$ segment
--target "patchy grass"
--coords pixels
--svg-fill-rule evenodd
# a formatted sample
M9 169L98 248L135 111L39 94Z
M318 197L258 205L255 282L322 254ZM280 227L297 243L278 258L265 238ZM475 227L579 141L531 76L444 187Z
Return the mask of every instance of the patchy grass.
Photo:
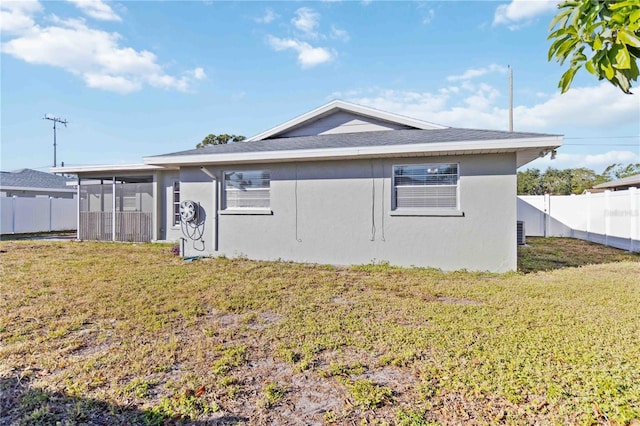
M527 246L518 246L518 270L526 273L540 271L545 271L569 267L577 267L586 265L628 261L636 262L640 261L640 253L633 253L576 239L561 238L526 237Z
M396 268L381 264L350 268L226 259L183 262L170 253L170 245L13 241L0 244L0 424L165 424L169 422L210 422L220 424L302 423L435 425L440 424L626 424L640 417L640 303L640 257L573 240L559 239L528 239L529 247L522 248L520 262L527 273L491 274Z

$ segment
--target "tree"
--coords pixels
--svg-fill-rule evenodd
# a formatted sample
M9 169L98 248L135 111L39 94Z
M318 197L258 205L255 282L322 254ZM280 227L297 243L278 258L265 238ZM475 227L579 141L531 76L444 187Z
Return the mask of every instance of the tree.
M560 11L553 19L549 27L550 34L547 39L553 39L548 55L549 62L554 57L562 66L566 60L570 58L570 67L562 76L558 85L564 94L569 89L576 72L583 66L600 80L606 79L629 95L632 84L639 76L637 61L640 56L640 10L637 0L566 0L558 5Z
M567 195L571 193L572 184L571 183L571 173L569 169L563 170L552 168L548 168L542 176L541 181L541 185L545 193L556 195Z
M598 174L592 170L587 168L579 168L559 170L560 169L548 168L543 174L537 169L529 169L517 172L517 179L518 195L539 195L547 193L554 195L559 195L580 194L598 184L612 179L607 178L607 173L615 173L618 169L622 171L627 169L631 170L634 165L625 166L613 164L603 174Z
M522 195L539 195L544 194L541 184L541 174L539 169L528 169L524 171L519 171L517 174L517 194Z
M217 135L213 134L209 134L201 142L196 145L196 148L202 148L209 145L215 145L226 144L232 142L238 142L242 141L246 139L244 136L236 135L223 134Z
M640 174L640 163L630 164L626 165L615 163L606 168L603 174L605 181L620 179L638 174Z
M581 194L586 190L591 188L595 185L605 182L607 180L603 176L596 173L592 170L587 168L578 168L574 169L570 169L571 193L576 194Z

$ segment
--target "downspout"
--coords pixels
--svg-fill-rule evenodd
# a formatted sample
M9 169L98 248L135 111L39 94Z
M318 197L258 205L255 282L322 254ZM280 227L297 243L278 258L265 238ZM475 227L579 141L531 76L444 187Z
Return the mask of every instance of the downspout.
M214 217L215 223L214 248L215 251L219 251L219 211L221 204L221 194L222 184L220 179L216 179L216 184L217 182L216 188L215 213Z
M160 238L159 231L159 225L160 219L159 210L159 200L160 196L159 187L159 173L155 172L153 175L152 192L152 236L151 234L152 241L156 241Z
M77 240L80 240L81 226L80 227L81 221L80 217L81 203L81 179L80 175L77 175L78 179L77 184L77 215L76 219L77 233L77 237L76 235Z

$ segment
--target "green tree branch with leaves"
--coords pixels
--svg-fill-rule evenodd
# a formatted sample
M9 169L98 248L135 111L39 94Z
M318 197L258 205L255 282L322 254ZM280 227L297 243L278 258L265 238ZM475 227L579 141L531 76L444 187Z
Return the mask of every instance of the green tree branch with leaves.
M209 134L201 142L196 145L196 148L202 148L206 146L213 145L218 145L225 144L233 142L238 142L242 141L246 139L244 136L236 135L223 134L217 135L213 134Z
M547 39L553 40L548 53L548 61L554 58L562 65L569 59L570 67L562 76L558 85L564 94L569 89L576 73L583 66L600 80L606 79L629 95L633 82L637 81L639 73L637 61L640 56L640 0L567 0L557 5L560 11L553 19L549 27L550 34Z

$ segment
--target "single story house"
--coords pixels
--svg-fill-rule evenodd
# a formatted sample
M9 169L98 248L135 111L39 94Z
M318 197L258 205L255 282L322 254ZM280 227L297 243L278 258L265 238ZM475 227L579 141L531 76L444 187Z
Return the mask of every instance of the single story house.
M76 194L76 189L68 185L74 181L66 177L26 168L8 172L0 171L0 196L11 197L15 196L22 197L42 197L65 198L73 198Z
M181 241L184 256L245 256L251 259L293 261L347 265L386 261L393 265L496 271L516 270L516 169L562 145L562 136L556 135L447 127L341 101L334 101L244 141L147 157L138 165L67 167L53 170L78 175L79 239Z
M600 184L594 186L593 189L596 191L590 190L586 190L586 192L598 192L608 190L615 191L626 190L633 187L640 187L640 174L636 174L634 175L619 179L610 181Z

